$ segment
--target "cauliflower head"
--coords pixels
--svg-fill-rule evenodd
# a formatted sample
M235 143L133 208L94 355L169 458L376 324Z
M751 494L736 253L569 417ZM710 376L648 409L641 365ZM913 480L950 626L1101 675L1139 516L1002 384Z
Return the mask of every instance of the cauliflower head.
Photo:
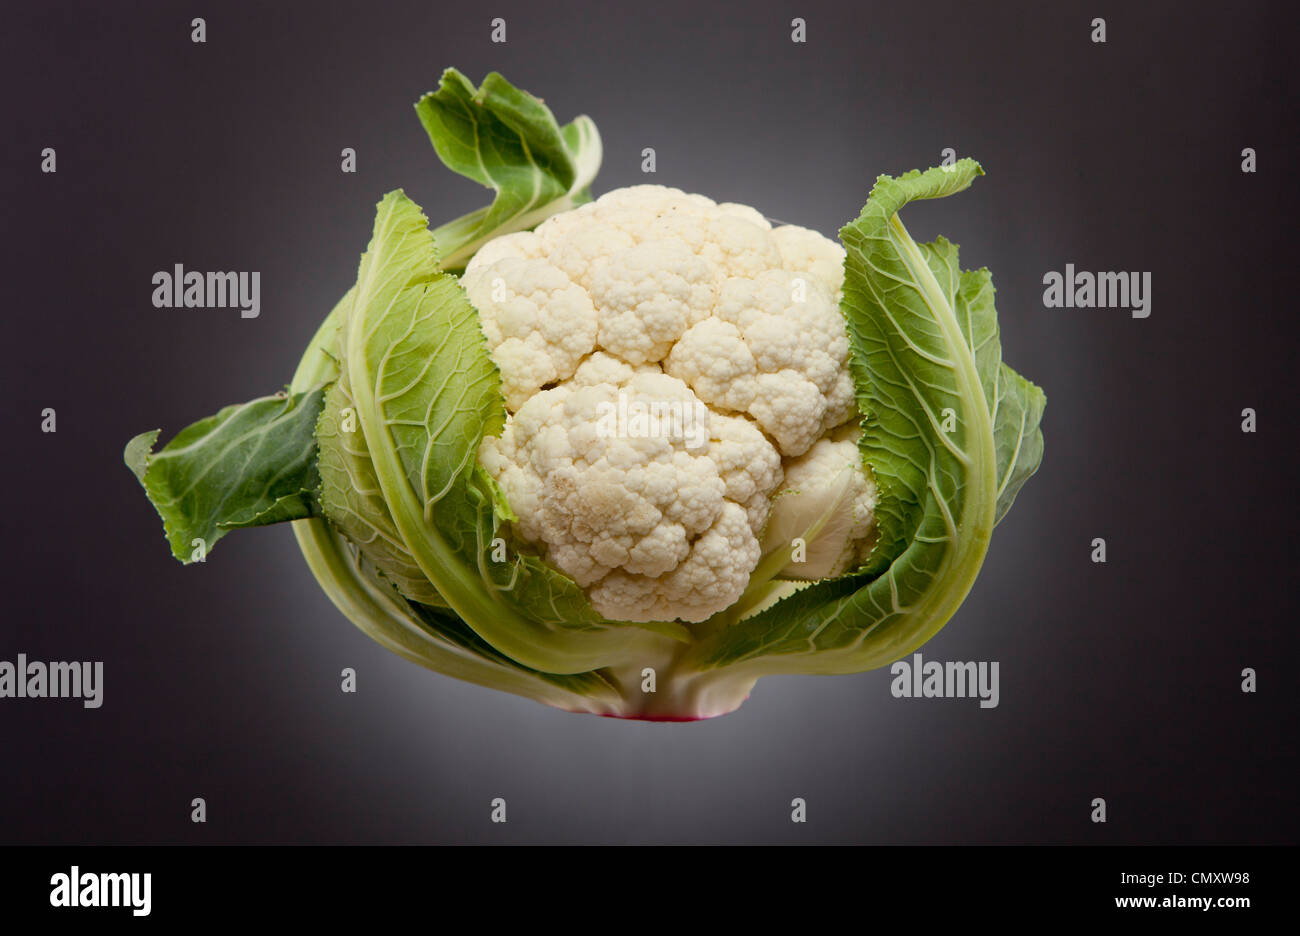
M614 621L704 620L738 601L763 554L761 542L776 494L796 505L799 496L782 481L837 480L830 462L855 470L851 522L836 521L836 543L822 548L803 570L790 565L790 577L820 577L841 572L869 534L874 491L849 438L829 439L858 416L848 364L848 338L838 305L845 252L840 245L804 227L772 225L756 210L653 184L612 191L595 201L552 217L534 229L490 240L469 262L462 280L500 373L509 418L500 436L484 438L479 461L501 487L517 517L516 533L585 589L597 613Z

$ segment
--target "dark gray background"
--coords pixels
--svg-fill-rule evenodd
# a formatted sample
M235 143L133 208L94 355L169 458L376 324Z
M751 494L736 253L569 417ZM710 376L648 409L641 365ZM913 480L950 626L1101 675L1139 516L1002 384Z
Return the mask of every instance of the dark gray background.
M91 712L70 701L0 701L0 842L1292 842L1297 838L1295 362L1295 16L1278 5L703 3L541 5L477 4L33 4L7 12L0 50L6 96L3 181L6 318L3 382L4 604L0 656L105 661L105 705ZM981 159L989 175L960 197L907 209L910 230L960 242L964 264L994 270L1006 360L1047 389L1046 461L996 535L980 581L952 623L924 648L926 658L1000 661L1002 705L892 699L888 675L766 678L737 714L694 725L635 724L569 714L426 672L373 645L330 606L300 559L288 527L231 535L202 567L183 568L168 556L158 520L119 457L131 434L161 425L165 437L222 405L279 389L323 315L352 281L381 194L400 185L438 222L479 206L485 194L438 164L410 105L451 64L478 80L491 68L545 97L562 121L584 111L598 122L607 152L596 192L648 180L754 205L770 216L831 232L857 213L876 174L936 164L944 147ZM1143 322L1116 310L1044 310L1041 277L1070 261L1080 269L1152 271L1153 313ZM263 314L152 308L150 275L180 261L191 269L261 270ZM509 824L487 821L493 796L508 798ZM1241 667L1259 670L1259 694L1239 692ZM508 19L508 44L488 42L491 17ZM789 822L791 797L808 799L809 824ZM808 44L789 42L791 16L807 18ZM343 666L358 669L359 694L338 691ZM1093 16L1108 17L1107 44L1088 41ZM1088 821L1093 796L1108 799L1109 823ZM193 796L208 799L208 824L188 821ZM639 173L642 147L657 149L658 175ZM1260 432L1238 431L1244 406L1258 408ZM58 174L39 173L42 147L57 148ZM1242 147L1258 149L1259 173L1239 172ZM338 171L343 146L357 148L359 173ZM193 15L207 17L208 43L189 42ZM1094 536L1107 537L1109 563L1088 561ZM58 409L57 434L38 431L45 406Z

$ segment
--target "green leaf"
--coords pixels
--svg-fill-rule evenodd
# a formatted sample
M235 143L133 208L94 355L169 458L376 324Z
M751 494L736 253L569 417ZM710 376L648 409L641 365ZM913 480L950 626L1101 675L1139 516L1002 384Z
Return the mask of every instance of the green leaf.
M415 562L395 526L382 493L362 432L356 422L355 408L343 379L329 387L317 429L319 449L318 469L321 477L320 500L327 515L374 567L378 575L405 597L424 604L445 607L445 602Z
M839 232L847 254L842 306L850 334L852 371L864 420L860 449L878 485L877 541L864 571L811 585L700 643L694 653L699 668L734 666L749 672L852 673L884 665L915 650L943 626L965 598L981 566L994 525L1041 460L1043 393L1003 364L988 271L961 273L956 246L943 239L919 245L908 234L897 214L909 201L947 196L965 189L982 170L972 159L952 166L878 180L860 217Z
M599 673L560 676L535 671L509 659L480 639L476 641L472 630L452 611L408 601L394 590L392 576L381 574L352 541L343 537L337 525L319 516L296 521L292 526L306 562L329 599L358 629L387 649L412 662L443 675L526 697L562 709L608 714L622 712L622 700ZM290 387L298 392L322 383L341 382L337 344L339 334L350 313L355 292L350 290L321 325L305 352ZM322 474L322 496L329 510L327 478ZM329 464L327 441L319 458L322 465Z
M990 402L997 461L998 495L995 523L1005 516L1021 486L1038 469L1043 453L1043 438L1039 426L1045 405L1044 392L1002 362L1000 341L994 304L995 291L990 270L961 271L958 262L958 248L939 236L934 243L920 245L928 254L932 270L957 313L975 361L986 400Z
M999 476L995 522L1000 522L1009 510L1023 484L1036 472L1042 461L1044 446L1043 436L1039 427L1046 403L1045 393L1038 387L1004 364L999 367L995 401L994 430Z
M129 440L124 449L124 462L142 484L144 484L149 456L161 430L154 430L141 433Z
M226 407L214 415L188 426L158 452L150 453L160 431L144 432L127 442L123 460L139 480L164 523L164 530L174 556L188 565L201 539L204 554L230 529L289 521L318 515L315 427L325 390L318 388L300 393L280 394Z
M530 229L549 217L590 200L590 185L599 170L602 156L601 140L593 122L583 115L562 128L542 100L515 87L497 72L488 74L479 89L455 68L444 71L437 90L424 95L414 106L441 160L454 171L496 191L492 204L439 227L433 233L445 270L459 271L486 241L508 233Z
M504 426L505 412L498 373L488 353L476 312L454 277L441 271L424 215L402 192L393 192L380 203L371 244L362 261L352 307L340 331L340 383L348 390L381 493L396 532L417 566L453 611L492 646L529 668L560 674L585 672L621 658L654 637L647 629L600 620L575 582L533 557L514 555L497 562L492 555L500 515L476 457L483 437ZM338 505L332 497L325 504L327 515L338 517Z

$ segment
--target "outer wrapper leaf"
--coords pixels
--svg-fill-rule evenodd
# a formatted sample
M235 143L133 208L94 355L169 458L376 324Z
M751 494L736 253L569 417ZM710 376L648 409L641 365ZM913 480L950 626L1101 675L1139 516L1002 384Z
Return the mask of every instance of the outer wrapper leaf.
M187 426L159 452L151 453L159 431L144 432L128 442L123 459L139 480L164 523L165 533L174 557L189 565L196 551L195 540L202 539L204 554L232 528L266 525L319 515L314 492L319 483L316 465L315 425L324 399L322 388L287 395L281 394L223 408L218 413Z
M448 676L526 697L565 710L615 715L625 708L621 694L597 673L562 676L539 672L510 659L482 640L451 611L407 601L395 591L391 577L378 575L363 553L331 523L317 516L294 523L294 532L306 562L332 603L361 631L387 649L419 665ZM325 319L305 352L291 386L296 389L339 380L337 336L351 309L351 291Z
M434 232L444 270L459 271L487 240L503 234L530 229L551 215L590 201L590 185L599 169L602 156L601 139L591 118L581 116L562 128L542 100L513 86L496 72L488 74L478 89L461 72L450 68L443 73L438 89L422 97L415 108L441 160L452 170L495 190L493 204L442 226Z
M321 502L326 504L329 517L373 566L378 577L389 582L402 596L427 605L446 607L446 602L419 568L393 522L367 449L364 435L356 421L356 412L345 379L330 385L317 429L320 452L318 465L321 477Z
M852 370L864 419L860 448L879 486L878 540L864 571L810 586L700 643L693 652L694 665L754 673L797 672L855 672L888 664L926 642L951 616L969 591L982 563L994 525L1041 459L1043 393L1002 363L988 271L961 273L955 245L941 239L930 245L913 242L897 215L910 200L941 197L963 190L983 170L969 159L953 166L878 180L860 217L840 230L847 256L842 306L850 333Z

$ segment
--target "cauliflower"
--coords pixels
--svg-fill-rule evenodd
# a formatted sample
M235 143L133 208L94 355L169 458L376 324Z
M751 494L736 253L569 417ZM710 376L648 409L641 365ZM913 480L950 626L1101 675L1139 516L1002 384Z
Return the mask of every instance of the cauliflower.
M738 601L762 555L760 542L776 493L789 470L804 487L843 447L818 448L825 437L857 416L844 320L838 308L844 249L816 232L788 225L773 228L757 210L659 186L639 185L610 192L594 202L552 217L534 229L490 240L470 261L462 278L501 376L509 417L500 437L485 437L479 460L501 487L517 517L516 532L585 589L598 613L613 620L703 620ZM838 531L848 538L831 549L837 567L865 536L874 500L863 492L864 515Z
M490 275L465 276L464 288L480 314L480 321L503 377L503 391L509 407L517 409L543 386L572 376L581 359L592 351L596 336L596 312L586 291L572 282L560 269L546 261L506 255L490 267Z
M383 196L355 280L307 345L287 392L226 407L182 430L157 452L158 429L132 437L122 456L158 512L173 557L200 563L230 530L290 521L308 565L329 598L365 633L392 651L438 672L572 711L677 722L732 712L764 674L861 672L897 661L927 641L958 609L985 559L992 531L1042 460L1044 392L1001 361L997 329L990 272L961 270L955 243L915 244L896 218L909 202L956 195L984 172L975 160L877 179L858 216L839 230L842 246L807 228L773 224L754 208L644 184L590 198L604 149L594 122L582 115L561 126L545 103L492 72L478 85L449 68L415 110L442 163L493 192L491 204L437 226L399 189Z

